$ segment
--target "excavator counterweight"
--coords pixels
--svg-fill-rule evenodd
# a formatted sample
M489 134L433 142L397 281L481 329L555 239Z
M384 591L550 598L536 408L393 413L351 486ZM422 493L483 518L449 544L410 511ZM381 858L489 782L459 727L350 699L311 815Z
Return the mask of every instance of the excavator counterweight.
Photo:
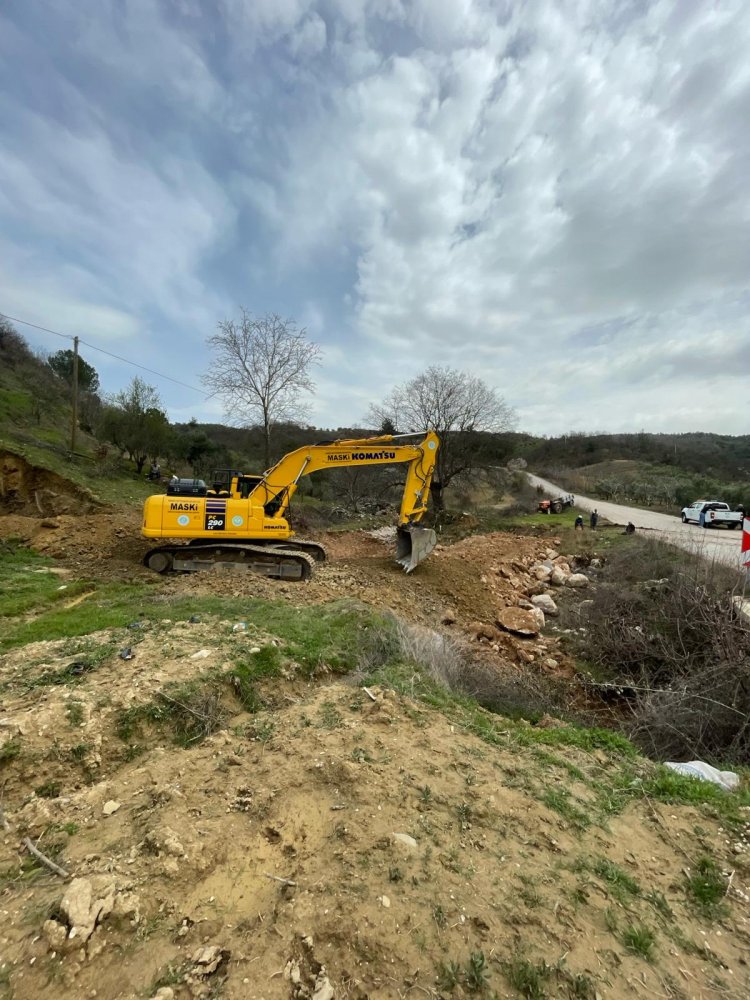
M435 549L436 533L420 524L426 511L439 442L434 432L428 431L420 442L405 442L416 435L389 435L360 439L341 440L308 446L289 453L263 475L245 475L234 471L216 473L210 487L201 481L177 480L170 484L167 495L150 496L145 502L142 533L146 538L161 539L165 542L147 552L143 564L157 572L181 571L190 572L218 567L231 571L251 571L277 578L306 580L311 576L315 562L325 558L325 550L316 542L298 540L286 516L301 477L324 468L408 463L399 519L397 539L397 562L410 573Z

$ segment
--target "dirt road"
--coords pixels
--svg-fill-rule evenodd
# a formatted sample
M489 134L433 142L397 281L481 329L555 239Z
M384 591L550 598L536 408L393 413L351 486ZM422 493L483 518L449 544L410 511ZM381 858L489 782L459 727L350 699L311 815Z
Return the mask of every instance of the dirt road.
M588 512L596 508L600 515L613 523L625 525L630 521L639 529L644 529L652 532L670 543L713 560L735 567L740 565L741 532L737 530L719 529L702 529L695 525L683 524L678 517L647 510L610 503L582 496L576 494L576 508ZM529 473L528 477L533 486L541 486L553 495L567 493L565 489Z

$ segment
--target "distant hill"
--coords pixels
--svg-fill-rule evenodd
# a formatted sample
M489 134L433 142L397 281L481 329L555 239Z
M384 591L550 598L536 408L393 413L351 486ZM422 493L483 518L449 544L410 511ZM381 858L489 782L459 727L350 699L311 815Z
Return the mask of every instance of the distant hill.
M617 460L632 460L671 468L722 480L750 478L750 435L735 436L704 433L654 434L642 432L633 434L569 434L551 438L535 439L522 445L523 457L537 469L554 467L574 469Z

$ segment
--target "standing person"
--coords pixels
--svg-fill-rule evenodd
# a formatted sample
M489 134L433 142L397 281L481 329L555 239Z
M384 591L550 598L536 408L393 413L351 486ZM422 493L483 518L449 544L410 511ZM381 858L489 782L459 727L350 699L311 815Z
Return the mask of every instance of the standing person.
M599 517L597 509L595 509L591 512L590 519L590 525L592 530L595 530L597 526Z

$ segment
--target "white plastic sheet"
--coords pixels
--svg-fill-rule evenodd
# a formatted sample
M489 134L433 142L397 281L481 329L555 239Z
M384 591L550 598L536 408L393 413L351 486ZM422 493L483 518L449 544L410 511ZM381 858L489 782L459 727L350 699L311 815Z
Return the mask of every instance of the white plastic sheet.
M734 791L739 786L739 777L737 773L730 771L721 771L702 761L692 761L690 762L666 762L665 766L678 773L714 783L727 791Z

